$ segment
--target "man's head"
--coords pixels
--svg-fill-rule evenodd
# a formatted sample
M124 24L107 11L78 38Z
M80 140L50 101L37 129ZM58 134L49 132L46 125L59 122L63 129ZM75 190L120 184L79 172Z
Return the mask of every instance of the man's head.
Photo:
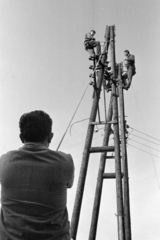
M53 136L52 129L52 120L48 114L42 111L40 111L36 110L28 113L23 114L20 119L19 123L20 131L20 138L23 143L26 142L33 142L44 143L49 144L50 143Z
M124 53L124 54L126 57L130 54L129 50L125 50Z
M95 30L91 30L90 32L91 36L93 36L97 33L96 32Z

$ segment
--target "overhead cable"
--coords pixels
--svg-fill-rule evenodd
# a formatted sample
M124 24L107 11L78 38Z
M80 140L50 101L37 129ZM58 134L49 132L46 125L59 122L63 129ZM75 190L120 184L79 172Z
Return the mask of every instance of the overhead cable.
M132 135L143 140L147 141L156 145L160 146L160 144L158 144L154 142L150 141L146 139L136 135L132 133L129 133L129 135Z
M132 129L133 129L133 130L138 132L149 137L154 139L160 142L160 140L151 136L144 133L131 127L128 128Z
M155 157L160 158L160 157L150 153L137 147L130 144L128 144L128 145L133 147L139 149L139 150L144 152Z
M88 88L89 84L87 84L87 86L80 100L80 102L79 102L77 107L68 125L66 130L63 135L61 140L56 150L57 152L59 148L67 132L69 128L76 113L81 103L86 92Z
M139 142L134 140L130 138L127 139L130 140L142 145L149 148L157 151L160 152L160 151L156 149L151 147Z

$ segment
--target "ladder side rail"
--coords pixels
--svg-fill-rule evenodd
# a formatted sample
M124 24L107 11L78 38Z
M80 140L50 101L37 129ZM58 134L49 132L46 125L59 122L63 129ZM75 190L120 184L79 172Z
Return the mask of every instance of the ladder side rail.
M116 181L116 185L117 205L117 215L118 233L118 239L120 240L124 240L124 232L123 205L122 183L121 172L121 168L120 151L119 132L119 125L118 108L117 93L117 89L114 81L112 84L112 88L113 106L113 120L115 123L113 124L114 130L114 135L115 155L115 165ZM115 48L115 28L116 27L112 26L110 28L110 40L111 60L111 66L113 73L113 78L115 81L116 77L116 71Z
M106 152L103 152L101 155L99 167L97 181L95 193L93 208L92 213L91 223L89 236L89 240L95 240L96 238L97 228L99 213L101 197L103 184L103 177L106 161ZM103 146L108 146L109 139L111 127L111 124L106 124L105 126L104 133ZM108 112L108 121L111 121L112 119L112 97L111 95L110 102Z
M126 144L126 136L125 117L124 96L123 91L121 69L121 64L119 64L119 72L118 76L119 80L119 99L120 115L120 119L121 137L121 147L122 161L123 175L124 173L123 182L123 192L124 210L124 224L125 240L131 240L131 228L130 209L130 205L129 190L129 186L128 167L127 151Z
M96 94L98 93L95 89L97 89L96 75L96 71L94 70L94 81L95 87L94 85L95 90L94 88L93 95L93 99L95 95ZM99 104L98 106L98 110L97 108L99 122L101 122L100 117L100 113ZM94 66L94 69L95 69L96 65L96 61L95 58L93 62Z
M103 85L103 90L104 104L104 109L105 119L105 123L107 123L107 113L106 100L106 92L104 87ZM105 80L106 79L102 80L105 81Z
M79 220L81 207L84 189L85 181L87 172L89 157L89 150L91 146L93 136L94 126L95 125L91 125L90 122L94 122L95 121L97 112L100 95L102 85L104 70L104 68L103 68L99 70L99 71L97 83L97 93L94 98L93 101L90 117L85 143L84 149L81 166L78 183L76 195L75 200L72 217L71 222L71 238L75 240L76 238L78 227ZM110 41L106 42L104 46L103 53L109 52L108 51L109 42ZM105 53L102 57L102 64L104 64L106 62L107 56ZM106 30L106 34L109 34L109 31Z

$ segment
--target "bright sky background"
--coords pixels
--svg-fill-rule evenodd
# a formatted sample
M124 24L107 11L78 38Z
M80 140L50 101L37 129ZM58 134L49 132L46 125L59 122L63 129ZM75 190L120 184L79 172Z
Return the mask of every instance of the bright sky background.
M125 109L127 122L130 127L160 140L160 112L158 108L160 104L159 83L160 21L160 0L99 0L7 0L0 0L0 137L0 156L7 151L21 147L18 124L20 116L24 113L37 109L45 110L54 120L53 129L55 136L50 147L55 150L90 80L88 75L92 72L88 69L90 64L88 57L88 53L84 51L83 42L85 33L93 29L97 31L96 40L104 41L104 34L106 25L116 25L116 59L118 63L124 59L123 52L127 48L136 58L136 65L137 73L133 79L132 89L125 93ZM128 150L130 189L132 236L134 240L160 240L160 153L160 142L130 129L128 130L135 135L130 135ZM117 239L116 198L115 180L105 180L103 191L99 221L97 239L102 240L108 239L112 240ZM74 187L68 191L68 203L69 217L71 218L84 144L88 124L87 120L72 126L71 136L68 132L59 150L71 153L74 159L76 171ZM97 154L90 157L88 172L77 239L79 240L88 238L93 201L100 156ZM89 117L92 104L92 88L90 85L73 122L79 121ZM103 130L99 130L94 137L93 146L101 146L103 139ZM114 172L114 160L106 162L106 172ZM110 92L107 96L107 105L110 97ZM103 108L101 110L103 117ZM155 143L147 142L147 140Z

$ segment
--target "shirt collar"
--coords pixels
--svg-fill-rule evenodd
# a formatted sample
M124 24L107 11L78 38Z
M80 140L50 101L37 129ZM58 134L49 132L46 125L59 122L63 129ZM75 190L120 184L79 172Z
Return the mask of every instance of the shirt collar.
M24 144L22 148L32 149L30 148L34 149L32 148L37 149L47 149L49 148L45 145L41 143L35 142L28 142Z

